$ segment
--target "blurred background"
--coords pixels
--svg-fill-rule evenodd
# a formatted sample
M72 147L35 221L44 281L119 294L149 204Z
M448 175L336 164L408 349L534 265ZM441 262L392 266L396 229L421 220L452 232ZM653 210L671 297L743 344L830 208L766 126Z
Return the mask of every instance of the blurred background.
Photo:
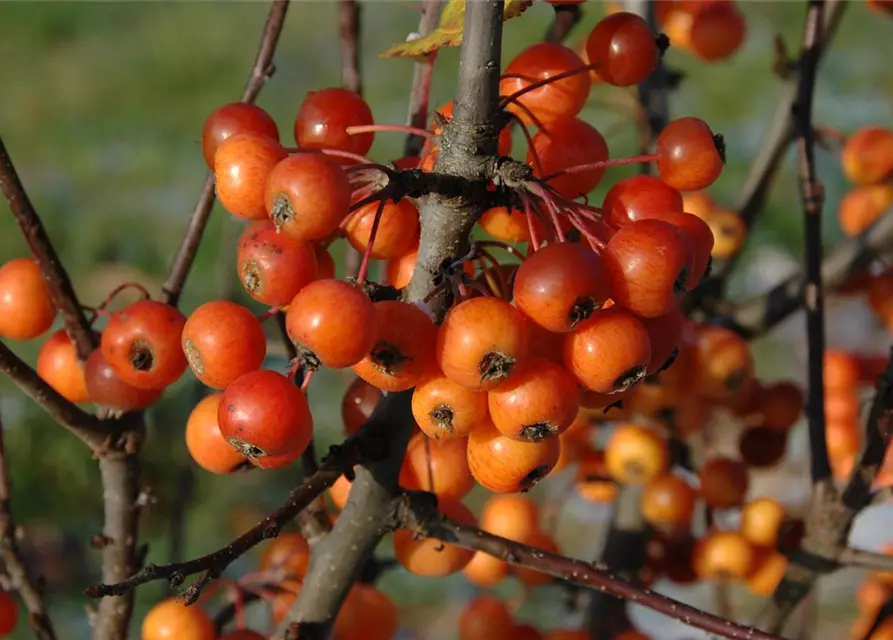
M200 146L202 122L214 108L237 99L252 62L269 5L259 2L0 3L0 132L85 305L96 305L120 282L137 281L158 292L206 173ZM96 466L76 439L56 426L5 380L0 380L0 409L7 431L17 521L27 532L30 553L45 577L61 638L88 638L82 589L99 578L99 554L88 546L90 535L101 530L100 486ZM150 544L149 560L158 563L205 553L244 531L284 497L299 475L297 469L219 477L190 469L183 439L184 420L202 391L187 373L151 413L143 481L153 500L144 513L142 536ZM687 76L671 101L671 114L700 116L726 138L729 166L710 192L720 204L732 205L782 86L771 71L776 33L797 50L805 8L800 2L742 2L749 32L743 48L729 61L707 65L671 48L666 62ZM848 133L864 123L893 124L893 70L888 55L893 23L853 2L820 75L815 120ZM340 84L336 2L297 2L291 6L275 61L277 70L257 101L277 119L284 142L289 144L295 115L307 90ZM363 3L362 70L366 97L379 123L405 122L412 63L379 58L377 54L415 30L419 16L415 2ZM732 284L733 295L744 296L763 290L796 270L802 251L801 216L791 154ZM454 638L456 613L473 592L461 576L432 581L392 570L379 583L399 604L407 638ZM234 254L241 225L218 207L214 212L180 307L187 313L209 299L231 294L248 305L235 275ZM609 511L578 498L561 480L537 488L539 498L564 490L556 537L567 554L588 559L597 555ZM804 320L798 314L755 345L758 373L768 379L805 377ZM596 85L584 117L605 133L613 157L635 153L636 133L621 90ZM828 339L831 345L882 352L889 338L862 304L829 300ZM796 510L808 493L807 467L803 463L805 433L798 427L784 470L761 474L752 484L753 495L776 494ZM326 372L315 379L310 391L320 452L343 437L338 404L348 377ZM846 621L855 611L852 596L857 572L842 572L819 587L822 638L844 638ZM506 24L504 63L545 33L552 8L538 3L523 16ZM847 186L832 154L819 152L819 173L827 188L825 236L828 245L841 238L834 211ZM550 587L533 593L520 615L546 627L577 622L562 608L562 593ZM862 516L853 541L874 548L887 541L893 518L885 506ZM446 49L438 58L431 106L445 103L454 93L458 51ZM14 219L0 203L0 261L28 254ZM703 637L663 618L636 610L633 618L658 639ZM377 134L371 157L385 162L401 155L402 134ZM133 637L146 607L168 593L158 582L139 589ZM661 583L657 587L685 600L712 608L709 588L682 589ZM583 4L584 19L568 42L577 43L604 12L601 2ZM759 609L759 601L736 588L731 597L739 618L746 620ZM604 190L631 170L610 169L594 201L599 202ZM258 555L249 555L232 565L234 575L253 569ZM13 344L17 352L33 363L39 344ZM285 367L282 352L271 347L271 368ZM469 505L478 506L484 491L470 495ZM31 637L23 623L15 638ZM342 257L345 245L335 244L333 254Z

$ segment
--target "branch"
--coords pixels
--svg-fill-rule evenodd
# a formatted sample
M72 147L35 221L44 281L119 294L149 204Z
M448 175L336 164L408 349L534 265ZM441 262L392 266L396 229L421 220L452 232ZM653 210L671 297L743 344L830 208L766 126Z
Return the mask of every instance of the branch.
M29 614L29 621L37 640L55 640L56 636L52 623L47 613L43 595L30 575L18 546L15 524L12 511L10 475L7 466L2 420L0 420L0 555L12 587L19 593Z
M17 171L1 137L0 138L0 185L10 208L18 223L47 283L52 301L62 317L66 331L76 348L79 360L85 361L97 345L94 333L81 307L69 277L60 260L38 215L18 175Z
M878 571L888 572L893 571L893 555L865 550L851 548L847 548L840 554L839 561L843 565Z
M672 85L670 73L661 56L655 69L638 87L638 94L639 104L644 116L644 121L641 129L639 143L641 154L650 154L657 137L669 121L669 97ZM625 10L639 14L647 21L656 34L660 31L656 11L656 0L625 0ZM641 173L649 173L652 168L649 162L640 164Z
M824 373L825 333L824 296L821 265L823 252L821 228L824 189L818 178L815 165L815 142L812 118L816 79L820 54L824 45L823 36L823 19L826 0L810 0L804 32L804 40L798 76L797 98L793 112L794 124L797 135L799 185L804 219L806 284L804 302L806 318L808 353L808 396L806 409L811 455L811 476L814 484L830 477L831 471L825 432Z
M735 330L746 338L754 338L766 333L799 309L804 300L806 284L803 274L799 273L776 285L766 293L755 296L736 304L719 307L717 321ZM842 241L829 251L822 262L822 281L826 287L834 288L865 268L873 259L885 257L893 253L893 208L883 214L875 224L858 236Z
M562 5L553 5L554 13L555 14L544 39L545 41L559 43L563 42L573 28L578 24L582 17L582 11L579 4L570 4Z
M397 508L397 525L425 536L435 538L447 543L486 553L514 565L532 569L587 588L603 591L613 596L645 606L689 625L726 638L757 640L780 640L777 636L723 619L644 588L639 587L615 576L606 569L493 535L473 527L462 525L445 517L437 510L436 500L432 494L409 492L399 498Z
M281 528L353 466L381 454L382 441L388 427L385 412L376 410L365 427L339 447L333 447L330 455L318 471L293 490L281 505L257 525L224 547L197 559L163 565L150 564L120 583L92 585L85 592L88 597L103 597L128 593L141 584L166 579L175 587L181 585L186 577L203 572L202 576L185 591L184 598L188 605L195 602L203 589L210 581L220 576L230 564L262 541L279 535Z
M16 386L45 410L52 418L79 438L98 456L105 448L109 434L108 426L94 416L87 413L63 397L51 387L26 363L4 344L0 341L0 370L7 374Z
M339 28L341 48L341 70L342 86L358 94L362 93L362 80L360 70L360 60L359 49L361 8L356 0L339 0Z
M812 501L806 520L806 535L802 543L802 549L791 555L787 570L768 607L761 616L761 627L779 631L786 619L820 576L836 571L854 552L846 547L852 525L859 512L872 502L871 490L893 433L893 349L891 354L885 369L878 382L876 393L867 421L866 440L863 450L848 482L842 492L838 493L830 479L814 487Z
M418 198L421 226L419 255L412 279L405 292L408 302L421 302L434 290L442 265L451 263L466 254L473 225L486 208L486 189L496 169L500 64L502 40L503 0L487 0L467 4L464 22L464 41L460 53L460 67L454 116L445 128L443 144L435 169L438 173L470 182L472 188L449 197L433 192ZM388 433L389 452L385 460L358 468L348 503L329 534L313 548L304 587L288 617L277 631L276 637L326 638L341 604L383 535L390 528L399 472L414 422L411 414L410 391L386 396L382 403L391 405L388 412L393 422ZM438 321L444 317L450 301L447 295L437 295L428 302L429 308Z
M433 52L420 61L414 63L412 85L410 96L407 124L420 129L427 129L430 93L433 71L437 53ZM440 15L440 0L422 0L421 5L422 15L418 30L420 37L430 34L437 26ZM407 137L404 149L404 156L419 156L425 141L421 136L411 135Z
M763 138L759 149L749 169L735 207L749 231L764 210L772 184L780 169L789 147L795 136L791 113L798 98L798 71L794 70L786 76L773 116ZM833 39L848 4L845 0L828 0L822 25L824 46L818 53L817 65ZM727 260L714 262L711 276L698 288L719 300L726 281L741 252ZM786 58L781 61L786 67L790 63Z
M162 287L164 302L173 305L177 305L185 283L194 261L215 200L214 183L214 176L210 173L206 178L200 197L190 217L187 229L173 260L166 280ZM243 91L241 102L253 103L267 80L276 70L272 62L280 36L289 4L289 0L273 0L252 69Z

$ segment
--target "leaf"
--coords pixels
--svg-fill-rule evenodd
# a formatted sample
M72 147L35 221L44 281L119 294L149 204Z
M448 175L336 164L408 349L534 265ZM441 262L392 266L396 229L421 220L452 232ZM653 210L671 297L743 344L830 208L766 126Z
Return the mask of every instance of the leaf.
M446 46L459 46L462 42L466 0L449 0L442 10L438 26L431 34L413 39L396 45L382 53L380 57L411 58L421 58ZM504 6L503 21L520 16L529 7L533 4L533 0L506 0Z

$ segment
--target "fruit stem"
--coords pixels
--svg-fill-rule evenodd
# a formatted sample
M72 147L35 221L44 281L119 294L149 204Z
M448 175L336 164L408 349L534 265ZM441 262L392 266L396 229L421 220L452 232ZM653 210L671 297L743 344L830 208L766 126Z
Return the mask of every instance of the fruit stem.
M369 125L359 125L346 127L346 131L348 135L354 135L373 132L394 132L405 133L426 138L436 138L435 133L420 128L408 125L388 124L371 124Z
M257 319L261 322L263 322L271 317L272 317L282 310L282 307L275 306L271 307L257 316Z
M537 236L534 222L532 217L534 214L532 210L530 199L528 195L523 192L519 192L524 208L525 214L527 221L530 238L530 253L535 252L539 247L539 242Z
M521 118L517 114L509 113L510 117L519 124L523 135L527 143L529 153L532 155L535 170L540 174L544 173L540 156L533 143L533 138L528 128Z
M370 234L356 278L356 288L362 288L365 283L372 251L375 240L383 213L386 200L382 199L377 207Z
M127 289L134 289L138 291L140 295L140 300L146 300L151 299L151 296L147 289L141 284L134 282L126 282L113 289L94 311L98 312L104 309L118 295Z
M534 194L538 196L545 205L548 212L557 235L560 242L566 242L566 237L560 223L559 216L559 210L553 198L539 184L531 183L530 188Z
M645 163L657 161L659 154L643 154L645 155L634 156L623 158L619 158L573 166L560 170L541 178L542 181L546 182L558 177L597 169L639 163Z
M523 88L508 96L504 97L499 106L500 109L505 109L510 101L517 104L518 98L529 92L558 81L584 72L588 72L596 69L597 64L589 64L554 75L547 78L535 81ZM502 78L518 78L526 80L531 78L522 74L503 74Z
M382 166L367 157L349 152L335 149L323 148L308 148L292 147L285 150L290 154L307 153L320 153L329 156L351 160L358 163Z
M306 372L302 383L300 389L303 394L306 395L308 391L311 379L312 379L315 372L311 370Z

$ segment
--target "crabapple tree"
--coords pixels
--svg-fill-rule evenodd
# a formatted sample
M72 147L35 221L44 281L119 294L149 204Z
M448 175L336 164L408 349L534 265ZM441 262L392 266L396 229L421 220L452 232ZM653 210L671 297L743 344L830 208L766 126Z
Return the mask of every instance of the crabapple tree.
M848 538L858 513L885 497L893 468L884 457L893 431L893 359L825 347L824 300L831 296L863 299L880 321L893 328L893 274L887 266L893 238L893 129L869 125L847 135L813 121L812 108L820 64L847 4L832 0L805 1L802 46L794 57L779 53L785 89L738 205L723 208L705 192L724 170L726 140L707 121L672 108L673 91L684 79L663 61L672 46L707 65L734 56L748 29L735 0L649 0L621 5L555 0L546 38L503 60L503 23L527 19L531 0L422 0L419 33L383 55L414 60L409 124L381 123L361 94L358 52L360 5L340 0L343 82L306 93L286 129L254 102L270 74L290 2L274 0L242 99L209 112L201 133L201 157L210 172L159 297L125 281L94 308L82 305L5 147L0 140L0 185L33 255L5 257L0 274L0 370L88 448L100 467L104 513L101 580L86 588L96 640L211 640L395 638L403 625L396 604L376 580L387 571L405 571L431 580L459 573L480 591L462 607L455 630L461 639L646 640L628 613L629 600L723 638L785 638L788 619L821 578L847 565L874 569L859 594L858 639L893 639L893 555L850 548ZM222 475L300 466L303 476L280 506L226 545L193 559L161 565L140 544L144 418L184 375L208 389L183 424L180 443L203 473ZM796 149L805 249L802 271L763 294L737 302L727 297L727 279L764 207L768 191L792 142ZM5 572L0 599L0 638L27 623L42 640L60 637L38 580L21 553L0 438L0 554ZM193 310L178 306L215 198L242 225L231 267L256 309L211 294ZM757 378L750 342L802 307L805 311L809 385ZM777 497L751 494L751 473L779 464L804 413L809 437L812 496L803 513L790 513ZM553 528L562 490L613 510L601 558L574 558L563 554ZM584 623L558 629L526 623L495 588L512 579L528 590L558 584ZM314 417L308 402L320 369L344 370L351 377L341 404L345 441L317 460ZM604 133L582 116L595 90L630 97L641 152L625 158L611 153ZM739 619L727 604L714 614L665 596L659 581L714 584L718 595L737 582L767 603L756 620ZM852 188L837 207L845 241L825 251L822 245L823 188L815 160L819 148L831 148ZM439 49L460 47L455 99L429 110L430 90ZM134 591L155 580L168 582L172 590L140 620L133 620ZM369 157L375 136L406 135L402 157ZM291 361L278 371L264 363L271 340L284 340ZM341 239L352 248L347 277L339 279L330 246ZM605 13L572 47L564 42L585 11ZM257 570L240 576L230 565L256 547L263 547ZM35 364L20 358L6 342L41 340ZM539 503L527 494L538 483L559 486L558 499ZM488 496L478 514L462 501L476 488ZM246 623L245 609L269 611L269 626ZM711 446L718 432L735 434L733 452ZM609 168L636 164L640 174L616 180ZM870 10L890 14L889 0L869 0ZM863 389L873 396L863 421L859 401ZM607 182L607 195L596 203L586 196Z

